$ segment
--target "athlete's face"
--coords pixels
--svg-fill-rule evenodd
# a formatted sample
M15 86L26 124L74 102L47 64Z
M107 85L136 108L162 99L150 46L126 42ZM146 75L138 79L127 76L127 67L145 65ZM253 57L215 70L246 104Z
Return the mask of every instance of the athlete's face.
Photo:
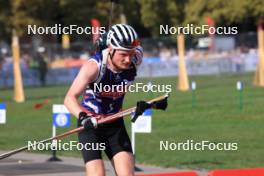
M133 50L129 51L123 50L116 50L113 56L112 61L113 64L117 69L122 70L129 69L132 61L133 56L135 55L135 51ZM113 53L113 50L112 51Z

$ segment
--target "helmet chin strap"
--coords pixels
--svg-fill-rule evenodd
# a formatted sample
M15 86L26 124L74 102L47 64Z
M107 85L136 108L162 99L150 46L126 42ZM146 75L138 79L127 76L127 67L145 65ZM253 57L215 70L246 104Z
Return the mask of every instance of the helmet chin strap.
M112 55L109 51L109 54L111 61L116 51L116 49L113 49Z
M115 50L114 48L112 53L109 52L109 54L112 66L114 66L116 70L114 71L120 72L118 71L123 71L123 69L119 68L119 66L114 63L116 62L113 62L113 58L116 51L116 48Z
M112 54L110 51L109 54L111 62L112 65L117 68L116 64L113 62L113 58L116 51L116 49L113 49L113 50Z

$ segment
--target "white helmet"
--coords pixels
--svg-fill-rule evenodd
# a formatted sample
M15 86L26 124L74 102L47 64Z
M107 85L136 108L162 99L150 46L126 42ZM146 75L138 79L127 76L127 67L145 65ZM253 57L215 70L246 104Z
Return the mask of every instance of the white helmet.
M136 48L139 44L139 42L137 34L133 28L129 25L123 24L117 24L112 26L107 35L107 45L110 45L113 49L132 50Z

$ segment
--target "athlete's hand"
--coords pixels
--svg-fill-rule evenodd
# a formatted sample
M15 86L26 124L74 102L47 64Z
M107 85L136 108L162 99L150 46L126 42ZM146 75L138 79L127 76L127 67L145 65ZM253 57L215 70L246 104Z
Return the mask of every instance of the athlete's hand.
M134 122L135 122L138 117L139 116L143 114L145 110L151 108L151 104L148 103L144 101L138 101L137 104L136 108L135 113L131 121Z
M79 114L78 121L78 126L83 126L85 130L89 130L92 129L97 128L97 121L95 117L90 117L92 116L86 115L88 114L84 112L80 112Z

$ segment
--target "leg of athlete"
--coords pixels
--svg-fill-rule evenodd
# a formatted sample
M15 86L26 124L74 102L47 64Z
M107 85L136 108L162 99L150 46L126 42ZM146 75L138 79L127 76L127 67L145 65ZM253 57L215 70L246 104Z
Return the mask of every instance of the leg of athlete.
M94 160L87 162L85 166L86 166L86 176L105 176L104 167L104 165L103 160L99 159L95 159L97 160Z
M134 158L132 154L133 153L123 151L123 152L116 153L112 159L112 163L114 167L115 171L117 175L118 176L134 176Z

